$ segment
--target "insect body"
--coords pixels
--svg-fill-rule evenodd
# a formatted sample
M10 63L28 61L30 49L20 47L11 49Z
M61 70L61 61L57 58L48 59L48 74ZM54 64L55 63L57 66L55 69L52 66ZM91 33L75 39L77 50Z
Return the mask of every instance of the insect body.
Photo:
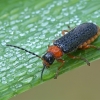
M71 30L71 31L64 30L63 29L62 34L65 35L55 41L52 46L49 46L47 52L41 57L38 55L37 55L34 53L20 47L11 45L6 45L9 46L13 47L18 48L25 51L30 53L36 56L37 57L41 58L41 59L43 62L43 66L44 66L41 73L41 80L42 78L43 72L45 68L49 68L50 66L50 64L51 66L56 59L59 62L61 62L61 64L58 68L56 73L55 78L57 78L58 73L60 69L63 65L65 61L61 58L63 55L64 54L68 54L66 55L73 59L80 59L86 62L88 66L89 65L91 64L84 58L79 56L74 56L70 54L72 52L78 49L78 48L83 49L92 48L90 47L94 48L99 49L99 48L93 45L90 44L99 36L100 32L100 28L96 25L92 23L84 23L80 25ZM69 32L67 34L65 34L65 32Z
M68 53L73 51L79 47L80 45L84 44L84 42L88 43L87 42L89 39L92 43L91 38L93 38L96 34L97 36L98 29L99 28L95 25L91 23L84 23L80 25L75 28L69 32L67 32L69 33L65 35L54 42L54 45L59 46L57 47L61 48L64 53Z

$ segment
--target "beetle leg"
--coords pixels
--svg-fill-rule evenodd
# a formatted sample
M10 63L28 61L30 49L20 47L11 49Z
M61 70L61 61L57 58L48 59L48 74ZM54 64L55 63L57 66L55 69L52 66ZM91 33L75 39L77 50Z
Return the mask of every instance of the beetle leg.
M74 56L70 54L67 54L70 58L75 59L80 59L87 63L88 66L90 66L90 64L88 60L82 57L78 56Z
M62 59L56 59L57 61L62 63L61 66L59 66L56 72L54 79L58 79L57 78L59 71L63 66L65 61Z
M100 47L99 47L92 45L85 45L87 46L83 47L83 49L94 48L98 50L100 50Z
M62 30L62 35L65 35L66 32L70 32L67 30Z
M48 44L48 49L50 46L50 44Z
M62 30L62 35L65 35L66 32L70 32L67 30ZM67 26L70 31L71 29L71 28L68 24Z
M68 29L71 30L71 29L70 25L67 25Z

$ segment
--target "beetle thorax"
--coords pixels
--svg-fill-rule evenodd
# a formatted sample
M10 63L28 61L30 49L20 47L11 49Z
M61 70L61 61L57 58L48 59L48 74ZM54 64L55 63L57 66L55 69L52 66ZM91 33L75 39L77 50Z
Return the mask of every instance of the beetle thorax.
M49 46L48 50L47 51L47 52L51 52L54 56L56 59L61 57L63 54L62 50L58 47L53 45L54 46Z

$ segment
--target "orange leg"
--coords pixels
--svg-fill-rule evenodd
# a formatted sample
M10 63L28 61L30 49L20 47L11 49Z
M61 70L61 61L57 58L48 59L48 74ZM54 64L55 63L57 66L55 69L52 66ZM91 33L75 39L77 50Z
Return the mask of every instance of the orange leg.
M48 49L50 46L50 44L48 44ZM53 40L53 42L54 42L54 41Z
M93 45L87 45L81 48L83 49L94 48L98 50L100 50L100 47L97 47Z
M67 30L62 30L62 35L65 35L65 32L70 32ZM71 29L71 28L68 24L67 26L70 31Z
M56 59L57 61L62 63L61 66L59 66L56 72L54 79L58 79L57 78L59 71L63 66L65 61L62 59Z
M70 32L67 30L62 30L62 35L65 35L65 32Z
M87 63L88 66L90 66L90 65L89 61L82 57L78 56L74 56L70 54L67 54L70 58L75 59L80 59Z

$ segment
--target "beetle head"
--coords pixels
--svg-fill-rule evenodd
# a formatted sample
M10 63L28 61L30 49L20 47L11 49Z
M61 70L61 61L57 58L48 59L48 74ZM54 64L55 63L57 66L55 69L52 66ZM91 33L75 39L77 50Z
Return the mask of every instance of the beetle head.
M52 53L48 52L42 56L43 64L43 68L41 74L41 81L42 79L43 73L45 68L49 68L52 63L53 63L55 59Z

